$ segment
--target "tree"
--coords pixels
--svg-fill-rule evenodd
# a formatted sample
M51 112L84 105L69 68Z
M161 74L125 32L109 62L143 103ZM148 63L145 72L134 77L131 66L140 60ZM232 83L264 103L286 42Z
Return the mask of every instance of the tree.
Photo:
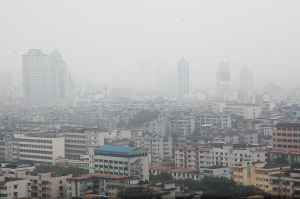
M127 125L128 128L135 127L142 127L144 123L150 122L157 118L157 117L160 112L158 111L154 111L152 112L148 110L143 110L134 115L132 119L130 119Z

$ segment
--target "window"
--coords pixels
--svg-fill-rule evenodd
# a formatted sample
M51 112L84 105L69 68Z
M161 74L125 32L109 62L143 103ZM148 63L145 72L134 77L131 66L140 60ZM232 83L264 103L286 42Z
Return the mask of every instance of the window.
M62 184L62 180L61 181L60 179L59 184Z
M277 139L277 142L281 142L281 139ZM274 141L275 141L275 140L274 139Z
M14 185L14 189L17 189L18 185Z
M281 136L281 133L277 133L277 136Z
M282 136L286 136L286 133L282 133Z

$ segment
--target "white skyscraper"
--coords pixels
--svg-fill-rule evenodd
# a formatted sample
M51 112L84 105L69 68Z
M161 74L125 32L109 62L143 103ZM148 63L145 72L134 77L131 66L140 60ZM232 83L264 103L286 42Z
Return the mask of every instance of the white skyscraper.
M27 54L22 56L23 76L23 90L25 105L29 107L39 107L48 106L52 105L53 100L65 99L68 87L66 63L62 59L62 57L55 49L51 55L44 54L40 49L30 49Z
M244 89L245 88L249 89L251 92L253 89L253 76L252 71L248 70L250 69L245 68L240 71L240 88Z
M230 76L229 63L227 62L221 62L220 65L220 67L217 72L217 90L219 94L226 94L230 95L231 91Z
M178 62L177 67L178 65L178 98L184 98L182 97L186 94L189 94L190 84L190 78L189 67L189 63L183 58Z
M50 56L45 54L39 49L30 49L27 54L22 56L23 80L23 90L25 105L29 107L38 107L49 106L52 100L51 79L51 60Z

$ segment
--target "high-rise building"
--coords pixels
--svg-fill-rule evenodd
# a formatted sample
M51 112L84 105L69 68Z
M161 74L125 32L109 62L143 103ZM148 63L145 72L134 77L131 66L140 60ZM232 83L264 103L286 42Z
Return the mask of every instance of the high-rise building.
M190 86L190 78L189 67L189 63L183 58L178 62L177 67L178 65L178 98L184 98L182 97L186 94L189 94Z
M27 54L22 56L23 76L23 91L24 95L25 105L29 107L41 107L50 105L52 99L51 80L51 60L50 56L45 54L39 49L30 49Z
M61 54L54 50L51 55L44 54L40 49L30 49L27 54L22 56L23 74L23 90L25 102L25 105L29 107L37 107L50 106L53 100L65 99L68 88L68 83L66 62L62 60Z
M220 67L217 72L217 90L219 94L230 94L231 92L230 76L229 63L227 62L221 62L220 65Z
M66 63L62 58L62 55L55 49L51 54L51 72L52 92L52 99L64 99L66 96L68 88L68 79Z
M10 71L4 70L4 71L0 73L0 97L3 97L8 95L8 92L9 90L12 86L12 75Z
M245 88L250 90L251 92L253 89L253 76L252 71L248 70L250 69L245 68L240 71L240 88L245 89Z

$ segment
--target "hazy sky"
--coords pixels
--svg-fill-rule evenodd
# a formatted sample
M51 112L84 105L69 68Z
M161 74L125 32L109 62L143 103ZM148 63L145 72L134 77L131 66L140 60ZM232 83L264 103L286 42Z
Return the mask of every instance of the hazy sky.
M122 0L118 1L110 0L72 0L68 1L62 0L0 0L0 69L7 68L19 75L15 76L21 78L21 55L26 54L29 48L37 48L48 54L55 48L61 53L69 68L76 76L83 76L97 82L110 82L129 83L137 81L140 69L138 64L144 62L150 62L154 68L160 63L165 64L165 70L175 74L177 67L177 63L183 56L190 62L191 83L203 86L216 84L216 72L221 60L225 61L229 59L232 79L233 83L237 83L239 71L246 66L253 71L255 87L261 86L270 81L277 81L282 87L291 86L300 86L300 1L250 0L190 1L164 1Z

